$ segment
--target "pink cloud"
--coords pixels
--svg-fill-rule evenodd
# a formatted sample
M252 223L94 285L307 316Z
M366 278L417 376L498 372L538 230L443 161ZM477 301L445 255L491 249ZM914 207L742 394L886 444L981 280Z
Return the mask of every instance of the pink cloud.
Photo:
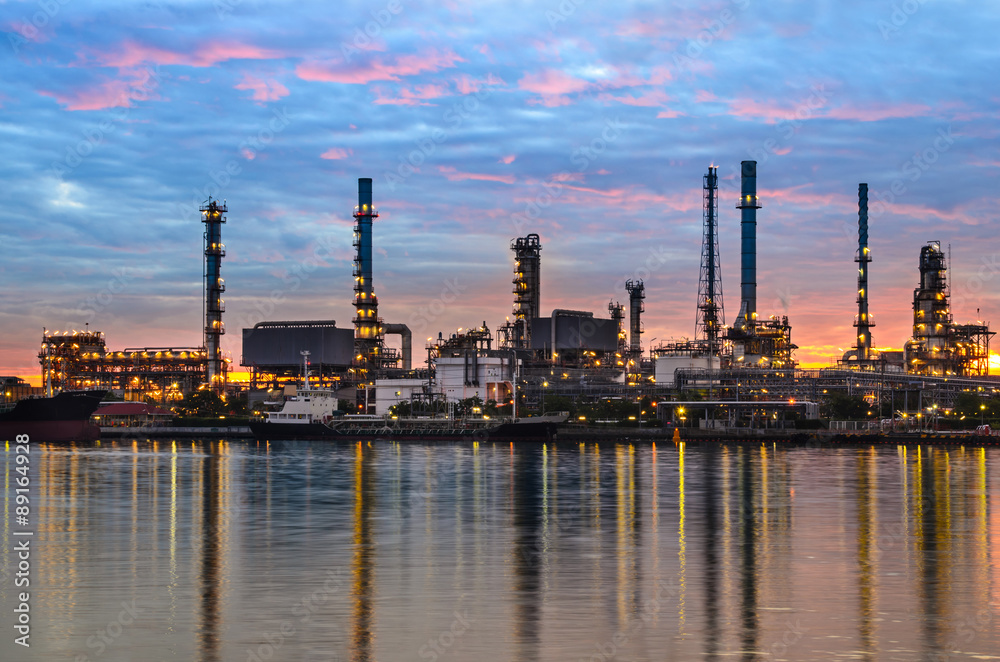
M39 94L53 98L65 106L68 111L84 111L120 107L130 107L132 99L145 99L151 96L155 88L148 78L141 76L134 80L106 80L102 82L88 84L67 92L58 92L46 90L39 90Z
M474 180L489 181L494 181L509 184L515 184L516 178L512 175L495 175L475 173L466 173L458 171L455 168L447 166L439 166L438 170L450 181Z
M127 39L117 50L104 53L98 52L93 56L100 65L122 68L134 68L150 62L162 65L183 65L197 67L209 67L224 61L240 59L263 60L284 58L284 54L278 51L232 41L207 40L192 50L174 51L149 44L145 44Z
M710 91L704 90L697 90L696 92L695 101L701 103L717 101L716 95Z
M512 155L507 155L502 157L499 161L500 163L509 164L511 163L516 159L516 155L510 154Z
M536 74L529 74L518 80L518 87L523 90L537 94L542 97L541 104L551 107L569 104L569 100L565 95L576 93L584 90L591 85L588 81L570 76L559 70L548 69Z
M782 189L773 189L763 192L761 199L765 204L768 200L782 204L789 204L812 208L822 208L828 210L841 210L846 214L857 211L857 199L856 195L825 193L816 193L806 190L812 184L805 184L799 186Z
M402 88L397 95L389 95L381 88L375 89L376 99L373 103L383 105L421 105L425 106L434 105L422 101L425 99L432 99L439 98L448 94L447 86L441 85L428 84L426 85L418 85L413 88Z
M321 158L331 160L345 159L352 155L354 150L341 148L331 148L321 154Z
M9 21L4 24L5 32L12 33L9 38L15 42L18 38L37 43L41 43L49 41L49 36L30 22L25 22Z
M601 101L614 100L627 105L642 107L653 107L664 106L670 101L670 97L662 90L653 90L635 96L631 94L626 94L619 96L615 96L611 94L604 94L600 95Z
M503 80L489 73L485 79L474 78L464 74L453 80L457 89L460 94L465 95L475 93L486 86L494 86L504 84Z
M257 101L274 101L289 95L289 90L281 83L273 79L257 79L248 74L244 74L243 80L234 87L239 90L253 90L252 98Z
M831 118L866 122L894 118L922 117L930 115L932 111L930 107L922 104L904 103L895 105L875 103L864 107L858 107L851 105L846 105L831 109L825 116Z
M795 109L782 106L769 101L761 101L746 98L744 99L736 99L729 101L729 113L738 117L759 118L765 119L767 123L776 123L780 120L795 117Z
M910 103L894 104L874 103L864 106L847 104L832 108L826 108L821 105L809 105L810 98L805 96L798 105L779 104L772 101L759 101L747 98L728 100L730 114L735 116L762 119L770 125L786 120L820 118L867 122L877 121L893 118L920 117L931 115L932 109L927 105Z
M676 110L665 110L659 112L656 117L658 119L678 118L683 114Z
M296 73L302 80L351 84L366 84L373 81L398 81L403 77L410 76L425 72L435 72L445 68L450 68L465 60L449 49L442 52L433 49L427 53L401 56L391 62L375 59L349 66L339 62L320 62L314 61L301 63L296 68Z

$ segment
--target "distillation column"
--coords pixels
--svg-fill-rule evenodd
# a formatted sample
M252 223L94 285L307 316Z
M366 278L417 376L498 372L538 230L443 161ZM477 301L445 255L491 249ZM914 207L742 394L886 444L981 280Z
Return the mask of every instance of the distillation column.
M540 318L540 252L541 248L539 235L533 233L514 240L511 244L511 249L515 255L513 290L515 297L513 309L515 330L512 346L519 349L526 349L531 347L530 327L532 319Z
M206 373L207 383L212 390L221 392L226 386L226 366L223 359L221 347L221 337L225 332L222 316L225 306L222 293L225 289L224 281L221 277L221 263L225 253L225 247L221 240L221 227L226 221L227 206L209 198L208 204L199 208L202 214L202 222L206 224L204 236L205 242L205 262L204 277L205 281L204 320L204 344L207 358Z
M724 314L718 234L717 201L718 178L716 166L710 166L708 174L704 176L704 208L703 217L704 231L698 297L698 308L696 324L696 336L702 336L707 340L713 354L719 353L719 330L724 324Z
M855 324L858 330L857 339L857 361L869 361L872 341L870 328L874 326L870 319L868 301L868 274L871 258L868 246L868 185L860 182L858 191L859 201L859 243L858 254L855 260L859 264L858 287L858 315Z
M628 340L624 325L624 306L617 302L609 301L608 310L617 330L617 353L621 356L627 356Z
M372 222L378 215L372 204L372 178L358 178L358 204L353 215L355 220L353 245L358 249L354 263L355 292L354 303L356 315L353 321L355 328L355 363L360 383L366 383L371 376L368 372L379 368L383 333L378 315L378 302L374 292L372 278Z
M644 285L642 280L630 280L625 282L625 287L629 295L630 336L629 357L627 363L629 375L638 375L641 371L641 361L642 357L641 338L642 331L641 314L644 310Z

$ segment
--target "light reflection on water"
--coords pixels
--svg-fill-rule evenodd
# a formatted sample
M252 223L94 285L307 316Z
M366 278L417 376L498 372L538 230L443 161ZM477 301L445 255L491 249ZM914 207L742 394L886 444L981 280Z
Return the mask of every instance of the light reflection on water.
M748 445L510 444L123 442L83 447L37 446L32 457L34 530L31 579L31 650L14 645L13 453L6 453L4 512L1 659L181 660L575 660L648 659L684 660L973 659L1000 654L997 615L1000 608L1000 448L779 448Z

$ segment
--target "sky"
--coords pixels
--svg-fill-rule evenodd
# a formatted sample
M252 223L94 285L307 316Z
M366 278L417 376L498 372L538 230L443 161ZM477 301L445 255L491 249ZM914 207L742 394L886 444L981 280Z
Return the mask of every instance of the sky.
M610 300L627 303L624 280L641 277L646 284L643 347L693 337L702 235L702 177L713 163L720 173L720 245L726 322L739 310L739 163L758 161L758 313L788 315L802 366L828 365L854 342L858 183L870 186L870 302L875 346L899 348L910 335L919 248L932 239L951 249L952 312L959 323L980 319L1000 324L998 243L1000 5L953 0L637 2L471 2L395 0L327 3L42 0L0 3L0 125L4 157L0 162L0 375L36 376L42 330L103 330L109 349L202 345L203 227L197 208L210 196L227 200L223 349L239 364L241 330L263 320L331 319L352 326L352 215L360 176L374 181L374 286L385 322L407 323L418 340L485 323L493 330L512 314L512 239L533 232L541 236L541 308L588 310L605 317Z

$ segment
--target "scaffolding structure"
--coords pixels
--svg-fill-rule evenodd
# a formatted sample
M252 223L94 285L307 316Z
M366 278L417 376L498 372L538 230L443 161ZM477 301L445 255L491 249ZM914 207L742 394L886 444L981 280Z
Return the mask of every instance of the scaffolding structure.
M625 288L629 295L629 344L626 363L627 382L638 382L641 378L642 364L642 356L641 335L643 331L641 315L644 311L644 301L645 297L644 284L641 279L633 280L626 280Z
M205 384L209 357L206 348L164 347L127 348L121 352L107 350L104 334L98 331L70 332L50 332L46 330L43 335L39 356L45 388L54 392L65 390L104 389L119 391L126 400L152 399L162 403L179 400L186 394L197 390Z
M721 348L720 339L720 330L725 323L718 231L717 204L718 176L716 167L711 165L703 181L704 198L703 211L703 238L699 284L695 335L707 341L713 353L718 354Z
M988 375L989 342L995 332L990 331L987 323L955 325L950 308L950 292L947 275L948 264L939 241L931 241L921 248L919 260L920 281L914 292L913 306L914 316L912 337L904 347L906 370L912 374L932 376L971 376Z
M540 317L540 255L541 247L539 235L532 233L524 237L518 238L512 241L511 248L515 256L513 286L514 301L513 310L514 319L508 323L509 328L503 330L501 334L505 339L506 346L517 349L529 349L531 345L531 320Z
M490 330L484 321L480 327L466 329L463 333L461 330L447 338L440 334L438 338L427 343L428 360L444 356L457 356L467 351L484 352L492 349L493 338Z
M618 345L616 355L620 358L627 355L628 351L628 338L624 323L625 314L624 309L624 305L618 302L609 301L608 308L609 313L617 328Z

